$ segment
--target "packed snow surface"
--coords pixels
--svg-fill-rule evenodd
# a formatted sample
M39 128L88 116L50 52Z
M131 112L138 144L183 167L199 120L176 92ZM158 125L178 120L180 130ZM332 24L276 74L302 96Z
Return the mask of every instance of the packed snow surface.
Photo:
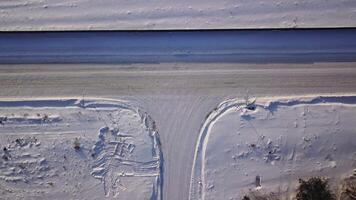
M333 182L339 181L343 176L351 173L356 166L356 134L355 130L356 118L356 96L325 96L314 98L305 97L265 100L255 103L251 101L242 102L235 99L224 101L209 115L200 132L200 138L196 147L196 153L192 173L190 199L240 199L252 190L261 190L267 192L275 192L286 197L294 192L299 178L306 178L312 176L326 176Z
M132 1L122 0L107 0L103 1L85 0L69 0L65 1L53 0L1 0L0 5L0 31L49 30L90 30L109 29L113 30L134 29L144 30L151 29L196 29L237 28L288 28L311 27L354 27L356 23L356 2L352 0L295 0L291 1L275 0L195 0L191 1L163 0L136 0Z
M164 199L173 200L188 199L194 153L200 130L208 114L220 103L228 98L243 97L248 89L253 96L257 96L258 104L264 97L281 96L305 96L314 95L321 96L355 94L356 78L355 62L330 62L326 63L299 63L266 64L222 63L173 63L116 65L118 64L83 64L79 65L67 64L0 65L0 72L1 88L0 97L15 100L38 98L44 99L53 98L57 99L82 95L87 96L124 100L145 110L155 120L160 139L164 160L162 173L163 177L162 190ZM93 142L88 148L92 149L98 139L99 130L105 126L101 126L93 132ZM262 188L266 188L265 177L261 175ZM68 148L73 149L74 138L67 144ZM98 186L102 188L101 194L104 194L103 185L97 178Z
M65 99L33 100L8 101L0 101L0 190L0 199L130 199L161 199L161 158L160 145L154 122L149 116L138 108L122 101Z

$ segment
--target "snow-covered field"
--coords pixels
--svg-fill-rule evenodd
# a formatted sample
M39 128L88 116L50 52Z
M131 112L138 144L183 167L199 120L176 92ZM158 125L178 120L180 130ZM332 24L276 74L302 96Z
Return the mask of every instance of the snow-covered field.
M26 100L0 100L0 144L1 148L0 169L0 199L102 199L106 197L110 199L161 199L162 176L161 171L162 161L161 156L160 143L155 123L148 114L124 101L92 99L28 99Z
M281 99L262 99L255 103L251 99L244 101L237 99L228 100L223 102L209 114L201 130L196 149L196 153L192 173L190 199L240 199L254 190L259 190L265 193L273 192L287 199L294 193L299 178L307 178L313 176L325 176L331 180L331 184L335 184L352 173L356 165L356 134L355 130L356 118L356 96L325 96L323 97L292 97Z
M0 5L0 31L46 30L113 30L136 29L144 30L153 29L214 29L221 28L225 29L232 28L270 28L331 27L354 27L356 23L356 2L352 0L296 0L292 1L274 0L223 0L219 1L211 0L178 1L174 0L107 0L103 1L85 0L69 0L65 1L53 0L1 0Z
M241 199L243 195L252 191L275 192L286 198L294 192L298 178L319 175L330 177L333 185L355 170L356 79L354 29L280 31L180 32L132 32L6 33L2 31L83 30L154 30L195 29L299 28L356 27L356 0L296 0L292 1L274 0L195 0L191 1L163 0L107 0L103 1L83 0L1 0L0 5L0 129L0 199L145 199L156 200ZM247 90L259 99L247 108L241 100Z
M241 99L249 89L251 96L257 96L258 104L264 105L263 98L278 96L323 96L352 94L356 93L356 70L354 62L328 62L326 63L272 63L266 64L232 63L171 63L149 64L45 64L19 65L0 65L0 81L1 85L0 98L15 101L43 99L62 99L66 97L76 97L76 99L95 97L126 100L122 103L132 105L131 108L141 108L155 121L161 143L161 150L163 158L161 174L163 199L175 200L188 199L192 168L196 144L199 139L200 130L206 120L207 115L226 99L235 98ZM83 147L88 156L87 178L97 183L98 195L105 196L104 186L100 179L93 178L91 174L94 163L89 153L99 138L100 122L94 122L99 126L92 130L90 139L85 129L73 137L66 142L61 141L66 150L58 152L67 152L75 162L79 162L78 155L73 146L76 137L80 137L80 142L84 143L89 140ZM248 180L249 184L254 181L256 174L249 174ZM262 188L266 188L266 177L262 174ZM16 107L7 103L1 105L1 111L7 107ZM262 112L264 108L258 107L258 113ZM51 111L53 115L47 115L54 117L59 115ZM33 103L33 110L41 109L41 106L35 108ZM110 101L110 104L122 104L115 102ZM46 104L52 110L53 105ZM37 111L31 118L36 118ZM1 130L7 126L0 126ZM6 144L10 142L0 140ZM13 140L18 139L12 135Z

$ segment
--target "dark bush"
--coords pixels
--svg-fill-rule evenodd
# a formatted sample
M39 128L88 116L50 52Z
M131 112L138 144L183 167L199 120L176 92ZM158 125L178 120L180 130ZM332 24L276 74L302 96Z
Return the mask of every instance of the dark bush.
M356 198L356 177L355 175L345 179L342 184L340 196L340 200L355 200Z
M299 181L300 185L299 185L296 196L297 200L334 200L336 199L334 194L330 191L327 179L326 179L319 177L313 177L306 181L301 179L299 179Z

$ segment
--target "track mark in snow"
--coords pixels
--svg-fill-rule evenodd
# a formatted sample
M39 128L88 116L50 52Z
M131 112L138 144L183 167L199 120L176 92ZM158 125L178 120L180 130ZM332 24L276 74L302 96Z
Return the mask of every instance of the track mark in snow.
M160 159L155 155L159 155L159 150L149 144L138 144L141 145L146 145L147 151L153 151L152 157L146 161L137 160L137 156L135 154L136 142L140 135L133 135L120 132L118 128L111 129L108 127L102 127L99 132L98 139L93 148L92 158L95 158L91 175L96 178L101 180L103 182L105 194L108 196L113 195L115 198L120 192L124 192L128 189L122 184L122 180L129 180L133 177L147 177L158 178L160 173Z
M236 99L225 101L210 113L201 130L197 144L191 179L190 192L190 199L240 199L251 190L270 192L280 191L282 195L288 196L296 184L298 178L310 176L327 176L336 181L353 169L355 160L356 144L356 134L354 130L356 122L356 96L327 96L312 98L306 97L276 100L263 104L255 104L255 109L249 109L243 102Z
M26 183L31 183L36 184L39 180L50 176L48 172L51 169L47 162L45 158L38 154L33 154L32 151L34 149L39 148L40 144L38 140L34 137L24 137L22 138L18 138L2 148L2 153L0 165L0 179L1 179L7 182L16 182L20 181Z
M59 100L0 101L0 196L6 199L90 199L114 198L127 199L161 199L162 179L161 171L162 167L162 158L159 139L155 124L148 114L136 107L122 101L99 99L89 99L82 101L77 99Z

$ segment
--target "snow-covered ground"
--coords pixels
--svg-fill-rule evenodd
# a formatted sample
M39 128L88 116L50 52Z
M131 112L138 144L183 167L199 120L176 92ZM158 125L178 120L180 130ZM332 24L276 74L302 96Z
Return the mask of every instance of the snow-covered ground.
M240 98L225 101L209 114L201 130L196 149L196 153L192 173L190 199L240 199L252 190L260 190L266 193L271 192L278 193L285 198L294 193L299 178L306 178L312 176L325 176L330 178L332 184L339 182L342 178L351 174L356 166L356 134L355 130L356 118L356 96L326 96L322 97L292 97L281 99L262 99L255 103L242 102Z
M132 1L122 0L107 0L103 1L85 0L70 0L66 1L52 0L1 0L0 5L0 31L46 30L106 30L141 29L209 29L224 28L268 28L331 27L354 27L356 23L356 2L352 0L296 0L292 1L274 0L201 0L188 1L166 0L136 0Z
M95 97L124 100L135 108L142 108L154 119L160 137L162 154L164 159L162 170L163 180L162 187L163 199L178 200L189 198L189 187L196 143L198 140L199 132L208 114L223 101L229 98L243 97L248 89L251 95L258 97L259 102L265 97L278 96L296 96L320 95L324 96L352 94L356 93L356 70L354 62L329 62L325 63L278 63L261 64L239 63L171 63L149 64L46 64L20 65L0 65L0 81L1 85L0 96L3 99L15 100L40 98L45 99L62 99L66 97L80 96L76 99ZM104 195L103 186L99 179L95 179L100 189L100 194ZM100 127L93 132L93 141L97 141ZM68 143L66 147L72 150L76 135ZM266 188L264 183L266 177L262 177L262 187ZM93 149L93 142L85 148Z
M147 114L140 109L122 101L93 99L89 100L69 99L28 99L26 100L0 100L0 107L0 195L0 199L102 199L106 198L111 199L161 199L161 169L162 163L160 145L155 123Z

